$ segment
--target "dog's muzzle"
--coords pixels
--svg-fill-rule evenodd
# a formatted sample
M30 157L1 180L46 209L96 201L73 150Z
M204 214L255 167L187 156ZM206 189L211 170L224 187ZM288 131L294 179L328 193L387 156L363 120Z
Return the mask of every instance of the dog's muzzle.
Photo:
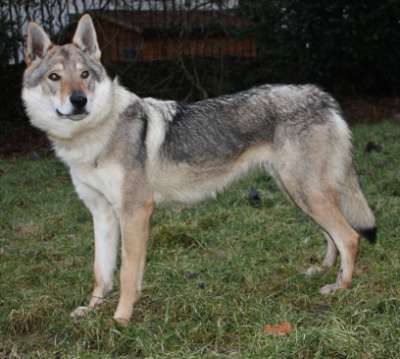
M58 109L56 111L59 118L72 120L73 121L78 121L82 120L88 116L89 114L88 112L84 111L75 111L69 114L65 114L61 113Z
M72 113L66 114L61 113L57 108L57 113L59 117L69 119L75 121L79 121L85 118L88 114L88 113L85 108L87 103L87 98L84 92L80 91L73 91L71 95L69 100L73 107L73 109Z

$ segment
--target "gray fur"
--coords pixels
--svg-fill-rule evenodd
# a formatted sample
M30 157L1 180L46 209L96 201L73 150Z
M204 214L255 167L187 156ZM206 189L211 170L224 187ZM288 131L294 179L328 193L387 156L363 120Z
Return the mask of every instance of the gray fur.
M251 146L264 143L279 144L290 137L294 139L301 137L301 133L315 124L329 122L326 111L331 110L339 112L339 108L334 99L314 86L273 86L267 85L239 93L186 105L177 105L176 112L167 129L165 142L162 148L162 154L167 159L195 164L207 163L207 161L225 161L234 158ZM282 94L285 89L289 89L295 97L295 101L290 96L276 95L277 92ZM278 132L282 138L275 137Z
M26 54L26 62L29 63L42 59L46 54L51 44L51 42L48 36L44 31L41 26L34 23L29 23L28 26L27 49Z
M125 162L125 166L129 168L134 168L139 165L144 169L146 158L146 149L145 142L147 131L147 116L142 105L138 102L135 102L127 107L121 115L121 125L116 130L113 137L113 142L111 147L123 147L120 149L124 152L126 148L131 148L128 154L124 153L120 154L123 156Z
M91 17L88 15L84 15L80 20L77 28L73 38L73 43L75 44L90 57L92 57L97 60L100 60L101 53L98 45L96 32Z
M62 64L67 69L71 68L71 64L81 63L88 68L96 81L101 82L106 77L106 72L103 66L93 58L86 56L82 50L73 45L66 45L62 46L54 46L47 52L42 60L34 63L24 72L23 83L24 87L29 88L37 87L41 83L55 65Z

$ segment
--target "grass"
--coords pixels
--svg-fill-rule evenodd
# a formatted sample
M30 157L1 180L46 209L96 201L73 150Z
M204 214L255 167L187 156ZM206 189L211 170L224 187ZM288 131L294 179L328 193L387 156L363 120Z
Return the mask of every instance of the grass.
M90 215L77 198L64 166L52 157L35 160L24 157L0 160L0 358L302 358L400 358L400 126L387 122L380 125L354 127L355 157L364 191L376 213L380 231L379 240L374 247L362 241L353 288L330 296L320 296L318 287L335 280L335 269L309 279L300 272L323 257L324 245L319 229L284 198L271 181L258 173L238 183L214 201L205 202L194 208L158 209L153 219L142 300L135 307L132 323L125 329L111 320L118 298L118 287L112 294L104 307L80 321L70 319L69 313L77 306L87 303L92 284L93 241ZM263 333L264 324L276 324L284 321L292 323L296 329L286 337L273 337ZM262 194L262 208L253 208L248 201L249 188L256 186ZM382 146L381 151L364 152L366 145L370 140Z

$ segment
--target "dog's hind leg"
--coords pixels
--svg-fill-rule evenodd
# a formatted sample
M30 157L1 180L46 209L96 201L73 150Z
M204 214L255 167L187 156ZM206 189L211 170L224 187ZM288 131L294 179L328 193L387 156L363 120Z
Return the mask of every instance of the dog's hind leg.
M358 248L358 245L360 236L349 224L341 212L336 202L335 198L337 194L333 193L327 196L324 192L324 199L325 203L321 203L320 195L316 195L313 199L315 202L311 204L311 217L323 228L328 232L332 239L340 254L341 262L336 282L322 287L320 291L323 294L327 294L339 289L351 287L353 271L354 271Z
M312 217L306 201L306 196L301 188L301 185L297 183L293 183L293 178L292 174L283 172L282 175L278 173L272 165L266 163L264 166L266 170L275 180L279 188L287 195L289 199L305 213ZM312 275L323 272L324 270L333 266L336 262L338 251L334 241L328 232L322 228L322 232L325 238L327 244L325 256L322 262L322 265L314 265L310 267L305 271L303 273L307 275ZM287 178L286 183L284 183L283 178Z
M95 239L95 257L94 264L95 286L88 306L81 306L75 309L70 315L74 317L80 317L102 304L106 295L112 290L113 284L113 277L116 264L118 242L119 240L119 223L115 213L112 207L103 196L85 185L75 183L78 193L92 213Z
M333 266L336 262L336 260L338 252L337 248L333 240L330 236L326 231L322 230L324 236L326 240L327 245L326 249L326 253L321 266L317 265L314 265L308 268L304 273L304 274L308 275L312 275L314 274L323 272L324 270Z
M339 289L351 287L352 278L357 254L359 238L359 234L352 228L343 215L338 204L338 191L332 187L326 185L320 187L314 182L311 183L306 179L302 182L298 180L299 177L289 171L279 172L279 179L281 184L292 200L322 228L329 236L338 250L341 258L341 263L336 282L325 286L320 289L321 293L326 294ZM325 264L332 265L336 258L336 254L332 244L328 244L327 256L325 258ZM317 181L321 184L325 181L321 178Z

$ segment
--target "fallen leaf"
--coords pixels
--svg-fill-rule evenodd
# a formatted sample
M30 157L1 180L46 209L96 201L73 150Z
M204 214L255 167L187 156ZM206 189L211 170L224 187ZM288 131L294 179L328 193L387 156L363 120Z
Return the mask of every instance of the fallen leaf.
M264 334L271 335L280 336L284 336L290 334L294 329L293 325L288 322L282 322L282 323L271 325L273 324L266 324L263 329Z

